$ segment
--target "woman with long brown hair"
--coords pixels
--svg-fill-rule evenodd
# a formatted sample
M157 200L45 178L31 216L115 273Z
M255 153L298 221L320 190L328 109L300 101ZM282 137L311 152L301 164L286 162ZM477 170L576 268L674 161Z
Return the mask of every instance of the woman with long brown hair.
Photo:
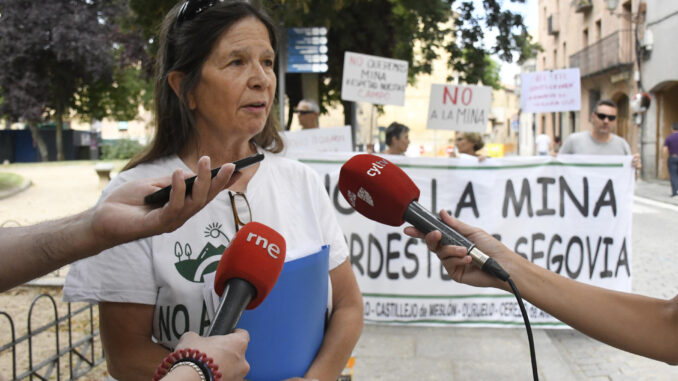
M149 176L156 177L177 167L196 172L198 158L207 154L216 166L261 152L266 156L262 162L242 170L238 181L176 231L113 248L94 258L73 266L64 290L66 300L95 300L99 302L102 338L110 372L115 378L149 380L159 362L176 344L180 335L187 330L204 334L209 324L202 297L205 277L215 270L220 255L241 226L250 221L260 222L278 231L286 240L288 252L296 248L330 244L329 271L332 310L321 346L303 377L336 381L359 337L362 327L362 300L348 257L348 248L323 185L316 173L301 163L271 154L282 151L283 146L273 112L276 81L274 69L276 38L274 25L262 11L245 2L190 0L176 6L166 17L161 34L157 68L155 102L156 134L148 151L132 161L112 182L106 192L131 179ZM289 343L292 352L296 343Z

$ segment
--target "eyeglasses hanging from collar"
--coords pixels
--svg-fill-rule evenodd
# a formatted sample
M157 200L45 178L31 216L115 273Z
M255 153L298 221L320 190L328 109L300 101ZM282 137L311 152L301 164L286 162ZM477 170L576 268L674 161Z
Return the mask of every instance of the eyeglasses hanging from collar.
M234 192L228 191L229 196L231 203L235 226L235 231L238 232L239 228L252 221L252 219L250 206L246 197L244 193L240 192Z
M176 21L176 26L178 26L182 23L190 20L196 17L197 15L215 5L215 4L223 2L225 0L188 0L183 3L180 9Z

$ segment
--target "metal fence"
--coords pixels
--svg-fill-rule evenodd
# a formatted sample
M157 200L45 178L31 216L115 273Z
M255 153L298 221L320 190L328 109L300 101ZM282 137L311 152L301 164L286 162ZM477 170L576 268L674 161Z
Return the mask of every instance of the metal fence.
M51 295L41 294L33 299L28 311L26 334L17 338L16 323L6 311L0 311L0 358L10 362L11 374L4 374L5 379L9 376L11 380L36 379L40 380L61 379L74 380L82 377L104 361L104 357L98 329L95 329L95 314L96 304L86 304L72 311L72 303L66 303L67 313L60 318L56 302ZM40 312L41 316L49 316L46 323L39 325L34 324L36 311ZM48 305L37 308L38 302L47 299Z

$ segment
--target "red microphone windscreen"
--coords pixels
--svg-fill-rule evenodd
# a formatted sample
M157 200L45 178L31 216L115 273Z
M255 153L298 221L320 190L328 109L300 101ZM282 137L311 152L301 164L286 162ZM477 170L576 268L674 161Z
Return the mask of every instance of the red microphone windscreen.
M396 165L387 160L377 156L368 154L361 154L353 157L342 166L339 178L338 187L345 199L360 213L368 218L381 223L393 226L401 226L404 222L403 216L409 204L419 198L420 191L405 172Z
M217 268L214 286L216 293L220 296L222 295L227 281L234 278L244 279L254 286L257 292L253 300L248 304L247 309L252 309L256 307L264 300L275 284L280 274L285 260L286 246L285 240L279 233L267 226L256 222L249 222L240 229L231 242L230 246L224 251Z

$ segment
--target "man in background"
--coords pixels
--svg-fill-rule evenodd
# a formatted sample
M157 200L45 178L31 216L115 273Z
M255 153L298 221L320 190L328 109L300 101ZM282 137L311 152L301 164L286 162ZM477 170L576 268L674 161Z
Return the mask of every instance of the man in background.
M319 108L318 104L314 101L308 99L304 99L299 102L294 112L297 113L299 122L303 129L313 129L319 127Z
M537 136L535 140L535 143L537 150L538 155L543 156L549 155L548 154L551 149L551 140L549 136L543 132Z
M572 134L566 139L558 153L561 154L605 155L632 155L629 144L622 138L612 132L616 128L617 110L617 106L612 100L606 99L597 102L590 117L591 126L591 130ZM637 170L642 167L639 154L633 154L632 166Z
M665 140L664 145L662 148L662 153L667 162L667 168L669 173L672 191L671 197L675 197L678 196L678 122L674 122L672 125L672 132Z

